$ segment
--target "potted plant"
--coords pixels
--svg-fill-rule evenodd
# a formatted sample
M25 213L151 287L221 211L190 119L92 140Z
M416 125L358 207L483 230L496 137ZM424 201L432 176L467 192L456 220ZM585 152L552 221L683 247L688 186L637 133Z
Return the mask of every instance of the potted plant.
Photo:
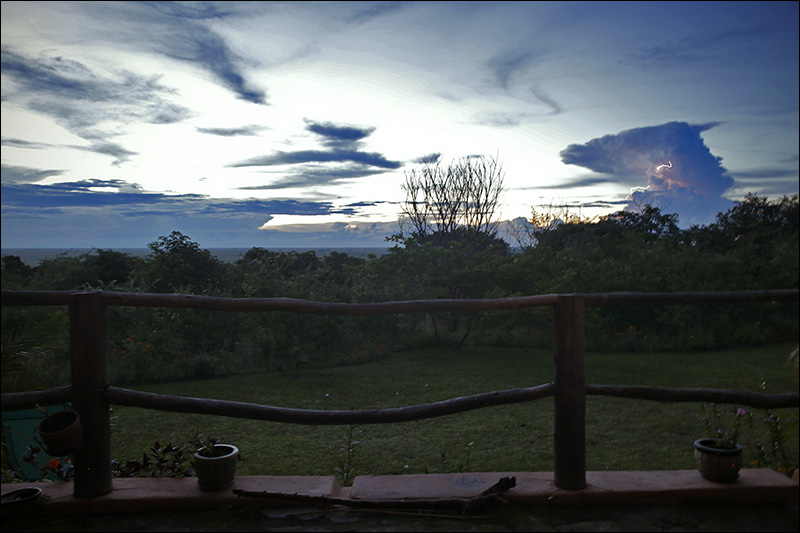
M194 454L194 468L198 478L198 484L202 490L220 490L229 486L233 483L239 459L239 449L234 445L218 443L216 439L209 439L205 441L199 441L199 448Z
M62 456L67 455L75 451L80 445L82 441L82 427L79 414L73 410L62 410L45 417L39 424L37 429L42 439L45 450L50 456Z
M726 483L734 482L739 476L739 472L741 468L743 447L737 442L742 418L746 413L745 409L733 407L729 412L734 418L734 430L728 435L723 428L723 416L727 413L712 402L703 408L706 412L704 420L712 436L696 440L694 444L697 467L703 477L711 481ZM710 417L707 408L712 409Z

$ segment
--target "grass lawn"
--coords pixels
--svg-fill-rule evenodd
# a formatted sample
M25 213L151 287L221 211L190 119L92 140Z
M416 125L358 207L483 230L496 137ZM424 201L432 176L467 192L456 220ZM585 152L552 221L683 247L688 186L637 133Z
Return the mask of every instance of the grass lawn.
M415 422L353 426L303 426L224 417L163 412L126 407L113 407L112 457L117 460L136 459L155 442L184 444L198 433L238 446L243 457L238 475L340 475L345 471L350 479L356 475L483 471L553 471L553 398L526 403L494 407ZM316 409L369 409L414 405L480 393L538 385L553 381L552 351L514 348L467 347L457 350L424 349L397 353L387 359L363 365L294 372L261 373L208 380L132 387L138 390L183 396L241 401L282 407ZM591 396L587 397L587 470L694 469L693 440L708 436L700 403L669 403ZM797 392L798 379L788 362L793 343L715 352L671 353L587 353L587 383L599 384L721 388L758 391L761 380L766 380L766 393ZM755 411L757 439L767 444L769 439L763 410ZM798 465L798 431L795 425L787 442L791 464ZM749 448L745 450L745 467L757 458ZM797 408L779 412L797 416Z

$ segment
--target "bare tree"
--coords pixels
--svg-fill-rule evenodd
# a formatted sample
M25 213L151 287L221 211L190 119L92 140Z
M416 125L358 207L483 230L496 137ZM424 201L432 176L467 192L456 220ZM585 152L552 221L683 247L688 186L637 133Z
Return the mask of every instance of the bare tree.
M405 174L405 182L402 187L406 194L405 202L402 207L404 217L401 223L401 233L405 230L423 240L433 237L446 239L458 234L486 237L487 242L497 235L497 221L495 217L504 191L504 171L496 159L479 156L465 157L444 167L439 160L424 162L419 169L413 169Z

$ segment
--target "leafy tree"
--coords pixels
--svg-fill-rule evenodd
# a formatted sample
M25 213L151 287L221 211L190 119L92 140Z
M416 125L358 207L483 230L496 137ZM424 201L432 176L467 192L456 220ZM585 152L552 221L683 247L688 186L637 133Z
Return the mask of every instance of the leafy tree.
M177 231L173 231L169 236L160 236L157 241L148 244L151 253L136 274L136 281L145 291L161 293L178 291L205 294L219 291L225 287L227 279L227 270L225 264L188 237Z
M8 290L23 289L27 286L34 273L33 268L23 262L19 256L11 255L3 255L0 266L2 289Z

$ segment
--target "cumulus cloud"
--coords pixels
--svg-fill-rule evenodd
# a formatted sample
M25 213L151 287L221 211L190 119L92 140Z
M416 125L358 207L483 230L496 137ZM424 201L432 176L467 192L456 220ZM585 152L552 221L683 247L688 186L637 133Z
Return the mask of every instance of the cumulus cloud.
M631 129L594 139L584 144L571 144L560 153L563 163L583 167L604 175L600 178L618 182L630 188L627 209L634 210L646 203L659 207L666 212L677 213L682 224L704 224L712 221L717 213L730 207L733 203L722 196L734 186L734 180L722 164L721 158L713 155L700 135L719 123L691 124L684 122L671 122L662 125Z

